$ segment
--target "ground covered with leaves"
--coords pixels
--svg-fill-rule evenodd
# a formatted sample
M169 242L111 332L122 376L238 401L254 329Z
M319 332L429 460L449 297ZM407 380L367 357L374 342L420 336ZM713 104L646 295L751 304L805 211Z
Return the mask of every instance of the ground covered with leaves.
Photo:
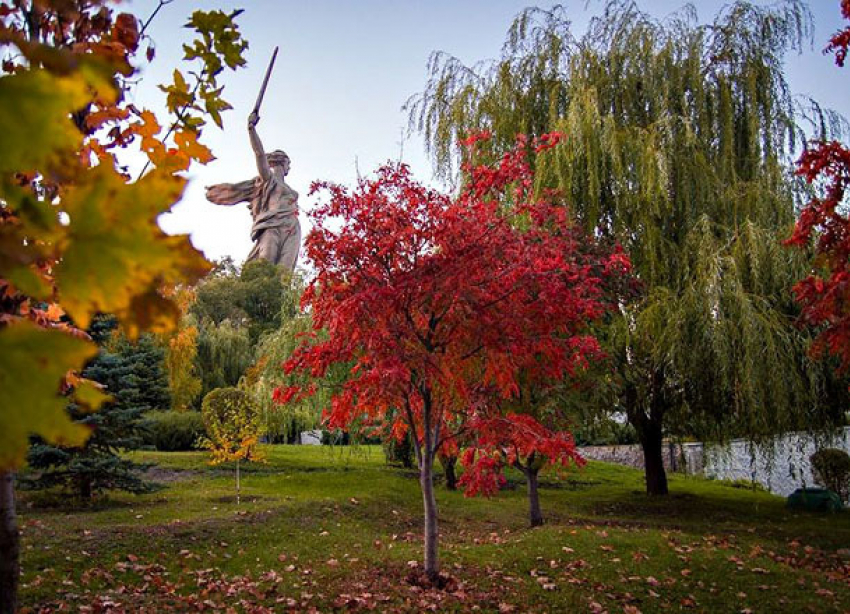
M715 612L850 612L850 513L823 515L787 511L782 498L697 478L672 477L670 497L652 499L644 495L641 472L596 462L564 476L545 476L540 494L547 525L528 530L524 489L518 473L496 499L472 499L441 489L439 493L443 586L437 589L421 581L421 496L415 473L386 465L380 448L268 446L268 465L242 466L242 502L236 504L232 467L209 467L202 453L135 453L134 459L157 463L149 475L166 487L147 496L115 495L83 507L61 496L24 493L20 501L23 572L21 600L25 612L345 611L640 612L672 611Z

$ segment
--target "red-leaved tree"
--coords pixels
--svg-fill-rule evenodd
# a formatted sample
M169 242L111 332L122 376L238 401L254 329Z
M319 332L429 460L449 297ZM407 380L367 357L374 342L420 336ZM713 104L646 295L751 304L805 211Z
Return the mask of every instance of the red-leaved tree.
M575 234L564 208L532 198L533 174L525 158L528 145L543 149L556 145L559 136L548 135L532 145L520 138L517 148L492 165L469 166L460 195L454 199L416 183L404 164L380 167L374 178L361 180L354 191L328 182L314 185L313 190L330 196L312 212L314 228L306 240L306 251L317 273L303 296L303 306L312 310L315 329L326 333L306 340L283 367L322 376L333 364L352 363L350 377L333 396L324 417L329 428L346 428L356 424L380 425L395 435L412 432L424 506L424 569L429 581L438 580L438 520L432 470L438 450L496 417L518 428L538 428L534 418L500 413L501 401L518 395L520 373L531 372L550 379L564 378L594 342L583 333L587 323L605 313L599 272L613 269L610 262L599 262L587 239ZM275 397L281 404L312 392L307 387L276 390ZM618 255L612 261L617 272L625 261ZM479 471L482 480L490 479L487 471Z
M817 141L808 145L797 164L797 173L818 187L819 196L814 197L801 212L792 236L786 243L805 247L815 237L816 264L823 268L824 275L813 274L799 282L794 289L798 302L802 305L804 322L823 328L812 347L816 354L828 353L837 357L841 362L842 369L850 368L850 218L841 207L850 184L850 149L837 141ZM850 42L850 25L833 35L825 51L835 53L836 64L843 68ZM842 0L841 8L844 18L850 20L850 0Z
M586 462L576 451L574 439L568 431L551 427L530 413L502 412L492 411L500 406L495 402L487 412L477 412L470 421L468 429L474 432L474 442L466 448L461 457L461 463L465 470L459 482L469 497L478 494L489 496L495 494L506 482L502 472L508 465L516 468L525 477L527 489L529 525L533 527L542 525L544 521L540 505L538 490L538 474L546 466L583 466Z

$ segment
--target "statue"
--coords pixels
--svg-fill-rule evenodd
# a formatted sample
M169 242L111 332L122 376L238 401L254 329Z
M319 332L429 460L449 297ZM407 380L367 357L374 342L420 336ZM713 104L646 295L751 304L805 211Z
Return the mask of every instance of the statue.
M284 180L290 169L290 159L284 151L276 150L266 154L256 129L259 119L259 109L277 53L276 47L254 108L248 119L249 138L255 155L259 176L253 179L233 184L224 183L206 187L206 198L215 204L228 206L247 201L253 220L251 238L255 243L246 261L261 258L281 266L290 272L294 271L300 247L301 235L297 204L298 194Z

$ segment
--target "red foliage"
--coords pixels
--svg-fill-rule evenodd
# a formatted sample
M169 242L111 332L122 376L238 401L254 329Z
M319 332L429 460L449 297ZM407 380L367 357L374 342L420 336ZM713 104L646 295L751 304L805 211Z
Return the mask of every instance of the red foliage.
M801 213L792 236L786 243L805 247L814 236L818 263L826 272L824 277L814 274L799 282L794 289L797 300L803 307L803 319L807 324L823 327L812 349L816 355L826 352L839 358L843 370L850 366L850 219L841 206L850 183L850 149L836 141L820 141L807 148L797 163L797 173L808 181L819 185L822 196L813 198L805 207ZM842 67L850 41L850 26L833 36L826 51L836 51L836 63ZM850 19L850 0L842 0L842 12L845 18Z
M813 348L816 354L825 351L840 358L843 368L850 366L850 265L850 220L839 208L850 182L850 151L839 142L819 142L804 153L798 163L798 173L806 177L809 182L819 181L824 183L823 197L811 200L802 211L789 244L806 245L814 235L818 262L826 269L825 277L813 274L798 283L794 289L797 300L803 306L803 319L811 325L824 327L819 335Z
M529 458L538 457L550 465L560 465L565 467L572 463L582 467L586 461L577 453L572 435L567 432L550 430L529 415L510 413L489 418L475 417L470 422L470 427L476 434L476 446L467 448L461 458L465 471L458 484L464 487L466 496L481 494L488 496L493 495L505 482L501 472L505 466L520 463L526 464Z
M460 460L465 469L464 473L457 483L464 488L466 496L484 495L489 496L494 494L505 485L506 481L502 473L504 460L496 450L470 447L465 449Z
M834 51L835 55L835 61L838 66L843 67L850 45L850 25L834 34L831 38L825 52L829 53ZM841 11L842 15L845 19L850 20L850 0L842 0L841 5Z
M519 395L520 383L563 379L600 352L596 340L585 333L586 324L606 313L604 280L621 276L631 266L620 252L607 253L572 227L564 207L532 198L533 174L525 157L530 149L540 152L556 145L561 135L547 135L529 144L524 137L495 163L472 165L477 144L488 136L475 134L465 142L471 151L464 169L466 183L456 199L416 184L404 164L380 167L374 179L362 179L354 191L329 183L316 183L310 191L330 194L312 213L313 229L306 241L306 251L317 273L303 296L301 307L312 310L314 328L327 333L300 345L283 367L322 377L332 364L353 364L346 382L333 395L323 417L330 429L366 424L400 437L408 429L414 437L426 510L426 567L429 574L436 574L436 558L431 558L437 524L428 525L436 509L430 482L436 453L455 454L459 441L478 441L474 463L468 463L467 491L491 492L500 482L498 469L504 461L503 440L486 432L509 432L511 448L528 455L533 449L560 463L576 458L570 436L549 432L530 416L500 415L504 402ZM296 388L276 392L279 403L311 394L311 390Z
M375 179L361 181L354 193L339 185L317 182L311 192L327 191L331 198L312 212L314 227L306 242L306 250L318 273L303 297L303 306L312 310L316 329L327 329L327 340L300 347L284 367L288 371L299 369L319 377L334 363L354 362L349 378L324 414L329 428L346 428L357 419L379 424L389 414L407 422L421 445L426 435L435 451L448 435L446 425L464 425L481 408L518 393L517 375L524 369L552 379L565 376L598 348L594 339L581 334L587 322L603 315L602 277L628 270L628 261L618 252L604 259L584 247L587 242L570 227L564 207L531 200L532 174L526 160L527 143L520 137L517 148L492 165L466 166L469 182L456 200L413 182L405 165L381 167ZM283 403L308 390L279 391L277 398ZM559 137L548 136L534 143L535 148L555 145ZM510 192L512 218L499 212Z

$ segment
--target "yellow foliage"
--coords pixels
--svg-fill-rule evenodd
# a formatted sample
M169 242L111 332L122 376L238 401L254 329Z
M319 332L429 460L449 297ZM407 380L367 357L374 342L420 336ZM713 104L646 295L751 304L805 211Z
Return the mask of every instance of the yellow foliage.
M86 104L88 85L87 81L79 77L61 77L53 75L45 70L33 70L0 78L0 151L4 152L0 158L0 174L13 173L53 167L60 163L62 155L79 147L82 142L82 135L69 120L69 114Z
M201 381L195 372L195 357L197 353L197 341L198 331L195 326L187 326L179 330L168 341L168 347L166 355L166 367L168 372L169 386L171 393L173 410L186 411L192 402L199 394L202 388Z
M79 403L95 408L105 397L94 385L66 374L81 369L98 348L79 331L69 335L70 323L57 321L65 312L79 328L85 328L97 311L115 313L131 338L141 330L165 331L175 329L181 311L164 289L196 281L209 270L209 264L184 236L170 236L161 231L156 220L180 199L186 181L174 175L194 161L212 160L212 153L197 141L204 115L214 115L218 124L225 104L215 77L220 71L221 55L232 69L243 64L241 53L246 47L230 15L214 33L201 23L194 28L201 37L199 58L198 93L212 110L202 111L191 94L168 131L153 112L139 110L117 91L127 87L134 70L129 60L138 52L138 19L122 12L110 26L110 11L103 10L91 24L102 24L103 31L88 31L86 41L75 40L72 32L42 37L29 26L26 3L5 8L0 45L7 59L0 76L0 297L3 306L0 316L0 471L20 465L32 434L58 443L81 444L88 430L69 421L65 409L72 391ZM116 159L117 151L136 142L158 168L132 184ZM54 3L42 16L48 23L44 31L97 9L82 3ZM183 129L175 135L175 148L164 144L179 123Z
M110 312L119 315L129 335L135 336L140 327L156 329L175 327L178 313L172 302L149 290L153 286L185 280L194 281L206 272L210 265L192 246L187 236L168 236L157 225L157 216L168 210L181 196L186 180L155 170L133 184L127 184L113 169L100 166L87 171L84 182L70 190L62 202L62 207L70 217L70 224L60 227L57 246L62 258L56 269L56 284L61 304L78 325L85 327L96 312Z
M259 412L249 394L236 388L219 388L209 393L203 401L202 410L207 436L200 441L201 446L211 451L211 464L218 464L224 462L243 460L261 462L266 459L256 447L261 433L262 426Z

